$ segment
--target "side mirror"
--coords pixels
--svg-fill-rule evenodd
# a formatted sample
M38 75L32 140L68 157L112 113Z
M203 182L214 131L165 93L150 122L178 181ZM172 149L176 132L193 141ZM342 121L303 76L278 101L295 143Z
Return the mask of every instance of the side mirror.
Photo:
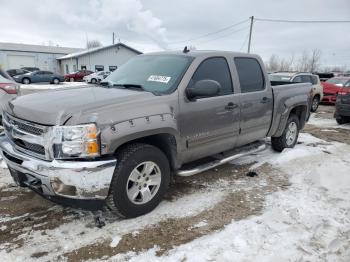
M214 80L204 79L206 80L201 80L196 82L193 86L194 87L188 88L186 90L186 94L188 98L188 99L193 100L197 98L213 97L214 96L218 95L219 91L220 91L221 87L220 83Z

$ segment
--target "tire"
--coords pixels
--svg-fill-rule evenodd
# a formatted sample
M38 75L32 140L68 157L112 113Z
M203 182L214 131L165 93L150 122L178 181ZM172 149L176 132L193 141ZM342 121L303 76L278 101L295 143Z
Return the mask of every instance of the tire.
M112 211L116 215L123 218L130 218L139 216L150 212L159 204L168 187L170 180L170 168L168 160L164 153L156 147L146 144L137 143L126 146L117 153L118 163L113 176L109 194L106 200L106 204ZM146 165L152 172L146 172ZM158 184L154 186L149 184Z
M311 109L310 111L312 112L316 112L316 111L318 108L320 102L320 98L317 96L316 95L313 99Z
M97 81L94 77L92 80L91 78L91 83L94 84L98 83L97 82Z
M22 81L23 84L30 84L31 82L32 81L28 78L23 78Z
M60 81L58 78L54 78L52 81L52 83L57 85L58 83L59 85Z
M70 82L74 82L74 78L70 78L69 80Z
M297 142L299 133L299 128L300 126L298 117L296 115L292 114L293 115L290 115L286 124L286 126L281 136L279 137L272 137L271 140L272 147L275 151L280 152L281 152L286 148L293 148Z
M339 114L336 118L336 122L340 125L344 124L348 122L346 118L342 116L339 116Z

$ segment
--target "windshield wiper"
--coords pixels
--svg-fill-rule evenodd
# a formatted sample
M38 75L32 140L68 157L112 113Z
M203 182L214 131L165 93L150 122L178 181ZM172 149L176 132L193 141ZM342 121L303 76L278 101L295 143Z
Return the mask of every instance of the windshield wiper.
M134 84L114 84L111 86L116 87L121 87L127 89L142 89L140 90L145 91L142 85Z
M107 81L109 82L105 81L107 82L101 82L100 84L104 85L102 86L113 87L117 87L123 89L135 89L147 92L150 92L155 95L159 96L160 94L160 93L155 91L151 91L145 90L143 86L138 84L118 84L114 83Z

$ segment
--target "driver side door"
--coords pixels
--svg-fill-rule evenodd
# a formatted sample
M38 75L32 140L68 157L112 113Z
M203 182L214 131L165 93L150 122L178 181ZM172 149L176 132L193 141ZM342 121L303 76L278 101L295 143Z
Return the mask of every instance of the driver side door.
M220 85L219 93L211 97L196 98L192 101L185 97L180 106L179 121L182 144L185 149L183 153L183 162L187 162L228 150L234 147L239 131L239 120L240 114L238 96L235 95L229 66L226 57L212 57L206 59L200 63L189 82L187 88L192 88L197 81L206 80L212 80L217 81Z

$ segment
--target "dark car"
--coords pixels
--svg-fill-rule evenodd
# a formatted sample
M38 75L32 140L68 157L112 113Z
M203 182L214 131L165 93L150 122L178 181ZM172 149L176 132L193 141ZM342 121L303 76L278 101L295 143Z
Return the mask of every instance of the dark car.
M12 77L19 75L25 74L30 72L30 71L22 69L9 69L11 70L7 70L7 73Z
M66 74L64 77L65 81L72 81L70 82L77 81L83 81L83 78L88 75L92 74L93 72L89 70L80 70L69 74Z
M20 69L25 70L32 72L36 71L40 71L41 70L37 67L23 67Z
M337 94L336 101L336 105L334 117L335 117L338 124L342 124L350 122L350 77L347 82L344 83Z
M13 77L16 82L26 84L42 82L49 82L52 84L59 84L59 83L64 81L64 77L61 75L48 71L33 71L35 72L31 72L21 75L15 76Z

